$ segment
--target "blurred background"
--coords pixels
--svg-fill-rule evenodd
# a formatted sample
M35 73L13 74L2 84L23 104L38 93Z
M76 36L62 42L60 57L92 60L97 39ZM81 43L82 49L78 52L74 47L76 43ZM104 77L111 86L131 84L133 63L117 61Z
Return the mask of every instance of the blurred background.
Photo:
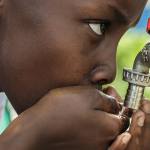
M119 92L120 94L124 99L127 87L128 84L122 80L122 74L123 68L132 68L133 63L137 54L144 46L147 42L150 42L150 34L149 36L146 32L147 21L150 16L150 0L149 0L147 5L139 22L136 27L129 29L121 39L118 46L117 57L117 76L115 81L113 84L113 85ZM146 88L145 94L145 98L146 97L150 98L150 88Z
M149 1L139 22L136 27L131 29L124 35L120 41L118 46L117 59L117 66L118 70L117 71L117 75L116 79L113 84L114 87L119 91L120 95L124 98L127 88L127 83L123 81L122 80L122 72L124 67L127 68L132 68L133 62L137 54L149 40L150 43L150 34L149 36L146 32L146 26L148 18L149 16L150 18L150 0ZM17 115L4 93L0 93L0 134L6 128L13 119L17 117ZM146 88L145 97L146 97L150 98L150 88Z

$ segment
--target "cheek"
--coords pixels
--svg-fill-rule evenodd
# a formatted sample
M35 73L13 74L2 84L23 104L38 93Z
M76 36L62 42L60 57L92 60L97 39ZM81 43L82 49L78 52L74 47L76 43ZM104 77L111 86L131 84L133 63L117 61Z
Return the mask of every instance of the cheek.
M55 81L55 83L61 82L61 84L63 83L64 85L69 84L78 84L80 81L88 65L88 59L83 55L82 50L84 46L82 41L78 35L75 30L65 25L59 25L55 24L50 29L46 27L41 37L41 42L42 44L41 49L46 50L46 55L48 55L44 58L47 63L46 64L46 68L48 76L50 75ZM49 33L51 34L46 34Z
M75 85L79 84L89 67L88 58L83 55L82 50L84 46L80 37L74 35L76 32L69 32L73 29L66 30L67 27L63 27L59 28L55 24L55 27L41 29L35 34L31 33L29 37L27 35L29 34L18 35L20 38L19 43L12 39L12 45L10 42L3 56L4 60L3 61L5 70L4 76L4 80L5 90L10 99L18 110L18 106L24 109L36 102L37 98L38 99L46 93L51 89L64 86ZM28 104L26 101L28 98ZM11 48L11 52L9 51Z
M80 26L76 24L69 20L64 20L66 21L59 19L53 21L56 23L51 24L46 22L46 26L42 29L40 36L41 38L39 43L42 44L37 47L41 47L42 51L46 50L46 53L47 57L43 59L48 62L46 66L50 66L48 67L44 70L48 70L48 76L51 76L53 80L54 79L56 83L60 84L59 82L61 81L61 85L69 85L79 84L79 83L83 77L83 76L89 69L91 64L90 63L90 54L89 50L90 48L89 43L86 43L87 39L88 38L84 37L84 32ZM86 49L86 54L85 52Z

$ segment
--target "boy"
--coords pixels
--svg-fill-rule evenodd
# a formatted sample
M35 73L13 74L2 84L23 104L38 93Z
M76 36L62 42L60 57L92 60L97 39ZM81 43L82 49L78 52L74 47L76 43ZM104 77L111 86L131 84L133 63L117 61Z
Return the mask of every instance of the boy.
M0 35L1 39L0 46L0 72L1 76L0 83L0 89L6 93L15 109L20 115L0 137L0 149L23 150L39 150L43 149L62 150L105 150L109 147L111 142L116 139L110 149L125 149L132 134L132 139L127 150L135 149L137 145L143 149L147 149L148 145L148 132L150 132L148 128L149 122L144 122L144 118L150 119L148 115L150 105L146 100L141 107L141 110L134 114L130 133L124 133L115 139L126 128L127 118L121 118L117 115L120 109L118 102L111 96L118 97L117 93L112 88L108 88L105 95L102 91L102 86L112 82L115 77L116 67L115 61L117 43L125 31L136 23L146 3L146 0L125 0L111 0L107 1L103 0L42 0L0 0L0 12L1 16ZM95 88L100 84L100 92ZM144 129L143 133L140 132Z

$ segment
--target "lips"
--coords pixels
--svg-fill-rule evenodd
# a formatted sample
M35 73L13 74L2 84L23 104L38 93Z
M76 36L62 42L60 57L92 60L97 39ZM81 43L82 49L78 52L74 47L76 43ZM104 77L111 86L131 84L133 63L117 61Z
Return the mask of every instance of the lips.
M102 85L102 84L97 83L96 85L96 89L100 90L101 92L103 90Z

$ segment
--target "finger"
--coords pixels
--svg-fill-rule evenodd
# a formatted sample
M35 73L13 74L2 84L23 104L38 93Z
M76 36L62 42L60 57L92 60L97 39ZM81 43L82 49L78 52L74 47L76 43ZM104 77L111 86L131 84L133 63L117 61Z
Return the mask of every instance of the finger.
M145 113L145 128L149 128L150 122L150 101L147 99L143 99L141 103L140 109Z
M140 109L147 114L150 114L150 101L149 100L145 98L145 99L142 100L141 103Z
M108 149L109 150L125 150L128 145L129 142L131 138L131 134L127 132L126 132L124 133L123 133L117 137L117 138L114 142Z
M110 86L108 87L104 89L103 88L103 92L115 98L118 102L122 102L122 98L121 97L118 93L114 87Z
M139 110L138 111L133 113L133 115L131 125L129 131L132 136L131 142L129 143L128 148L131 149L136 149L134 148L140 145L140 139L142 134L143 128L145 121L145 113L143 111Z
M140 141L139 139L141 146L142 144L143 150L149 150L150 148L149 142L150 136L150 114L146 114L145 117L145 121L144 126L142 130L142 134L141 132L142 136L141 134L140 138L141 136Z
M95 110L99 110L114 114L119 114L119 113L121 110L121 108L119 104L114 97L110 96L111 95L106 95L106 94L100 91L96 91L98 92L97 100L94 105L95 105L94 108Z
M125 132L129 125L129 119L125 117L122 117L108 113L104 112L97 112L96 114L98 115L94 116L95 120L96 120L96 124L100 125L101 128L105 128L105 130L103 134L101 129L100 131L100 135L106 135L104 136L109 137L109 140L113 140L116 139L116 138L120 133ZM106 130L107 132L107 133L105 132Z
M142 101L140 109L145 112L145 118L144 129L143 127L141 138L144 139L149 139L150 135L150 101L149 100L145 98L146 99L142 99L144 100ZM144 149L149 149L149 144L144 144L143 147L144 145Z
M142 131L142 127L144 126L145 118L145 113L143 111L139 110L133 114L131 125L129 131L134 137L141 135Z
M64 88L60 90L61 89L55 89L55 93L53 90L53 95L59 97L57 96L68 95L68 91L72 97L77 97L74 99L78 99L80 100L82 96L83 101L84 100L86 100L86 104L91 108L97 110L99 110L114 114L118 114L121 109L120 105L119 104L115 99L114 97L105 94L101 91L97 90L97 89L90 86L80 86L76 87L70 87Z

